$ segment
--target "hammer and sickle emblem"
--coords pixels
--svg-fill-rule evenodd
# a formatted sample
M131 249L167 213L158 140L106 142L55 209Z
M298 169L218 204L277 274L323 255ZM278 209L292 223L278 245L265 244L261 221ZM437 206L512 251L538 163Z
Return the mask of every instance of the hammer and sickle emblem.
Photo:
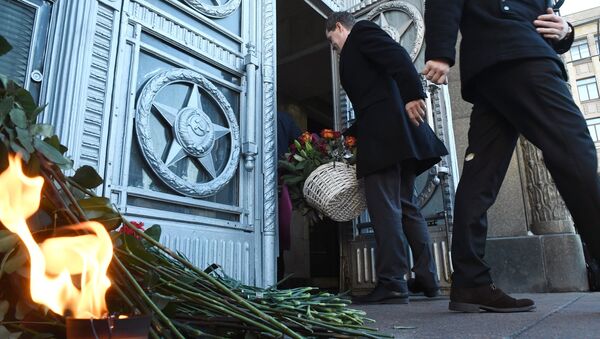
M208 132L208 124L205 120L198 116L192 116L190 119L190 126L193 132L197 135L201 137L205 136Z

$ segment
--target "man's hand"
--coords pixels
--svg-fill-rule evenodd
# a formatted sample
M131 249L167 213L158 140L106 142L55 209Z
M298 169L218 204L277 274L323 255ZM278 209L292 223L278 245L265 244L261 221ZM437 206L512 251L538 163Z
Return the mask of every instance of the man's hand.
M430 60L426 62L424 70L422 72L423 75L425 75L426 79L434 83L439 85L447 83L447 75L450 69L448 62L441 60Z
M417 99L419 100L414 100L408 103L407 103L405 107L409 118L414 125L417 126L424 122L426 111L426 105L424 99Z
M563 40L569 33L569 27L566 21L561 17L556 15L552 9L548 8L545 14L538 17L534 22L534 24L537 28L537 32L541 34L545 38L557 41Z

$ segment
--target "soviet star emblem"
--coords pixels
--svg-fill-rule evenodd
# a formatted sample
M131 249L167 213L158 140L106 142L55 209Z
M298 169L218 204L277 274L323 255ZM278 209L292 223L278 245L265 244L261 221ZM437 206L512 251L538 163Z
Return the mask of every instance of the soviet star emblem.
M237 170L240 152L239 129L236 116L224 95L204 76L194 71L183 69L174 69L158 73L143 86L136 109L136 131L142 153L149 166L162 181L180 194L195 197L203 197L215 194L232 179ZM181 100L166 100L158 94L166 88L176 84L178 89L186 91ZM188 177L185 172L181 172L177 167L186 166L185 160L206 174L195 178ZM158 118L165 131L165 139L157 140L151 131L156 128L151 121L156 121ZM211 115L207 114L204 105L209 102L213 105L209 111ZM217 114L219 124L210 119Z
M186 157L196 157L213 179L217 177L212 151L215 141L230 133L229 128L213 123L210 119L204 112L201 103L201 95L197 85L193 85L189 97L183 108L179 109L154 101L153 106L173 129L175 137L171 142L165 162L167 168Z

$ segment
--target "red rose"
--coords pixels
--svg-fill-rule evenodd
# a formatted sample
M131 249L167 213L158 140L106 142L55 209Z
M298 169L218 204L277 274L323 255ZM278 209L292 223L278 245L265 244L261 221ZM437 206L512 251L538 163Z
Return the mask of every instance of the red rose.
M346 147L352 148L356 146L356 138L351 136L347 136L346 138L345 136L344 143Z
M126 224L123 224L119 231L119 232L124 234L131 235L138 239L140 238L139 235ZM144 229L144 223L142 222L131 221L130 224L139 229L143 231Z
M312 136L310 132L307 131L303 133L302 134L298 139L301 143L305 144L306 142L310 142L312 140Z
M335 132L331 129L323 129L320 134L322 138L327 139L331 139L335 138Z

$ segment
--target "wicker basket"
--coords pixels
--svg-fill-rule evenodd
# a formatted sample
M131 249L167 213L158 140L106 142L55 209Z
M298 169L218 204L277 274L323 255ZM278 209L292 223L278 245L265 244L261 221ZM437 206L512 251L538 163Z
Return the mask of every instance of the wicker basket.
M355 167L339 162L332 162L320 166L313 171L308 177L305 182L303 192L306 201L320 212L333 220L341 222L349 221L357 217L362 211L366 209L366 201L362 181L357 180Z

